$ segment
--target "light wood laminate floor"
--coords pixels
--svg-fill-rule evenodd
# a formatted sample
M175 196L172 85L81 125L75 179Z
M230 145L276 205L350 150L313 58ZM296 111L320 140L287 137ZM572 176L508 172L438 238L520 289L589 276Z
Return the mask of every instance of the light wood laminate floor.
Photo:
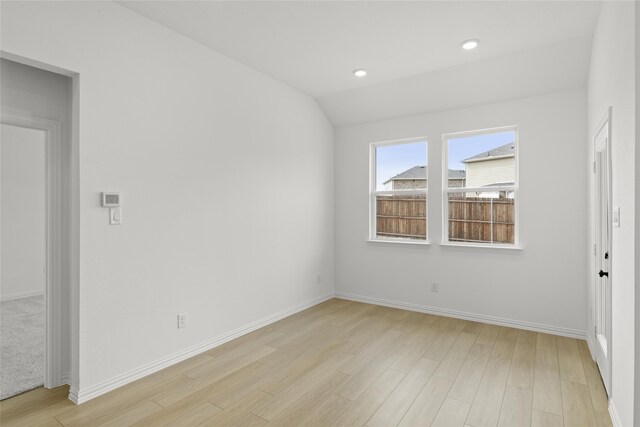
M333 299L149 376L78 406L67 400L68 388L38 389L0 402L0 421L3 426L194 426L199 425L222 426L334 426L611 426L604 389L585 341L516 329L341 300Z

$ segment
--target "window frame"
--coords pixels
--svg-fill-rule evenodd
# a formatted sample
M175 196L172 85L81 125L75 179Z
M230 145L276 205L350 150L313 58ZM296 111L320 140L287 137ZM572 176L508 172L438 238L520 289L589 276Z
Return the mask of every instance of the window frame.
M521 249L520 242L520 234L519 201L520 193L519 188L520 184L519 173L519 125L506 126L491 128L467 131L447 133L442 135L442 174L443 178L442 191L442 236L441 245L446 246L453 246L483 248L512 249ZM449 240L449 195L453 193L486 192L487 187L455 187L449 188L448 183L448 162L449 140L462 137L469 137L503 132L514 132L515 136L514 143L514 185L510 186L491 187L492 191L513 191L514 209L514 243L473 242L453 241Z
M429 218L429 171L428 164L429 152L428 154L429 143L427 137L413 137L408 138L374 142L369 144L369 231L368 242L419 245L430 245L428 220ZM382 147L396 145L411 144L414 143L424 143L426 156L424 160L427 167L427 174L426 178L427 184L426 189L381 190L377 190L377 159L376 152L377 148ZM425 226L426 231L424 240L419 239L381 238L377 236L377 201L376 197L381 194L389 194L393 195L408 194L424 194L426 207Z

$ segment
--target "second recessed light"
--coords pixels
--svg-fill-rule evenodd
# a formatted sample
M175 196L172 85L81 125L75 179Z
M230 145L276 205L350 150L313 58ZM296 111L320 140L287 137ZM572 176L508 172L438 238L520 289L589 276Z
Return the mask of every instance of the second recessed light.
M471 40L467 40L461 43L462 48L466 50L471 50L475 48L479 45L479 40L475 39L469 39Z
M353 72L354 76L361 78L366 76L367 75L367 71L364 69L355 69Z

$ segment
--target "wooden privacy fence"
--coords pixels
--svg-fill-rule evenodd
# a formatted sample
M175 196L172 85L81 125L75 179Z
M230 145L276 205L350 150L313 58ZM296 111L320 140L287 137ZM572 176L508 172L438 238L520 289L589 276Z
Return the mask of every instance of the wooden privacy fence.
M489 242L494 243L514 243L514 199L465 198L463 199L449 199L449 241Z
M456 241L494 243L514 243L514 199L464 198L451 198L449 202L449 241ZM416 196L396 195L394 196L378 196L376 200L376 226L377 234L381 237L390 237L420 239L426 239L426 220L427 208L424 195Z
M420 239L426 239L426 221L425 221L427 210L425 195L394 195L392 196L377 196L376 207L376 227L377 235L384 237L394 237Z

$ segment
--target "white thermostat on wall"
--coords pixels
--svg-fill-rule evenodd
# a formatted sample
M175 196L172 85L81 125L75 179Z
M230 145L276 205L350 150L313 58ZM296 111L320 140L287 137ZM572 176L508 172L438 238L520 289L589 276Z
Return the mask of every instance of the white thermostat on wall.
M109 208L119 207L120 205L120 195L119 193L109 192L102 192L101 196L102 202L102 207Z

